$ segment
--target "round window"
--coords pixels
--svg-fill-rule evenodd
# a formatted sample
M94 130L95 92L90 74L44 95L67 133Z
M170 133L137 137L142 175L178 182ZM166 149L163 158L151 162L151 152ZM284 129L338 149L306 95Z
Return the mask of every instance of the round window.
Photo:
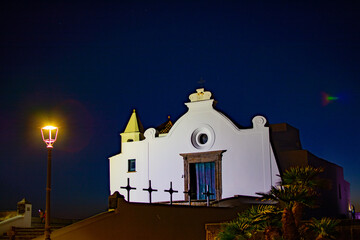
M202 125L193 131L191 135L191 142L194 147L198 149L210 149L214 143L215 137L214 131L209 125L203 124Z
M201 134L200 134L198 138L198 142L201 144L206 144L208 140L208 138L207 134L203 133Z

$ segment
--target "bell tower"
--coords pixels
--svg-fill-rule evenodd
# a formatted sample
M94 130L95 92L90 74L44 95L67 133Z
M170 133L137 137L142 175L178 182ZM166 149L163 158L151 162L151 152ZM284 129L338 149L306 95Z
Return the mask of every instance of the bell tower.
M135 109L134 109L124 132L120 134L121 136L121 143L126 142L139 141L144 139L144 134L143 136L144 130L144 129L136 113Z

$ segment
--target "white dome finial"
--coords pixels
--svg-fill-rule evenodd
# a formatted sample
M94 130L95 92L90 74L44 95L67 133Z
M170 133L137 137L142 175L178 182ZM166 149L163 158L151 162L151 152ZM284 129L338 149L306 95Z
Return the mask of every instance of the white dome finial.
M212 95L210 91L204 91L204 88L203 88L196 89L197 92L190 95L189 98L191 102L201 101L204 100L208 100L210 99Z

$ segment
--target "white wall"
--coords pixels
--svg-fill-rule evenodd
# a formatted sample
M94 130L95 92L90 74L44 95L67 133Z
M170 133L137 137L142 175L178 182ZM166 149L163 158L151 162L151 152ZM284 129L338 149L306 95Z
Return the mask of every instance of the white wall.
M123 153L114 156L110 158L110 189L112 194L117 190L127 198L127 190L119 188L127 186L127 178L131 179L130 180L130 186L137 188L136 190L132 190L130 196L130 201L138 201L138 199L148 199L148 194L144 191L142 191L143 188L147 188L148 184L149 175L148 170L148 143L145 141L138 141L134 142L124 142L122 146ZM136 172L128 172L128 159L136 159Z
M0 222L0 235L9 231L13 227L31 227L32 209L32 205L30 204L25 204L25 213L22 215L18 215Z
M126 191L119 186L126 186L128 177L130 177L132 186L138 189L131 191L130 200L138 202L148 202L149 194L141 189L148 187L148 180L152 179L152 187L159 190L152 194L153 201L169 201L169 193L163 191L169 189L170 181L173 181L173 189L180 192L173 195L173 200L184 200L184 165L183 158L178 154L223 150L227 151L223 153L222 164L222 199L239 195L257 196L255 192L267 192L273 184L277 183L279 172L270 143L268 127L264 126L266 122L265 118L259 116L253 119L253 129L239 129L227 118L212 107L214 100L205 100L205 101L185 103L190 110L174 123L174 125L165 137L155 137L155 129L148 129L145 133L145 141L122 143L122 153L110 158L110 184L111 194L117 190L126 197ZM205 131L209 137L208 143L196 149L192 142L192 135L196 130ZM132 158L136 159L136 172L127 174L127 161Z

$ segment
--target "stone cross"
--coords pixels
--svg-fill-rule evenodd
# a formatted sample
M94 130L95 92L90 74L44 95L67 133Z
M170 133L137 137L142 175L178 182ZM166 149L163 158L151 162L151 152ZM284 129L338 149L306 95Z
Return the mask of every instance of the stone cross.
M170 205L172 205L172 197L173 193L177 193L179 191L173 190L172 186L172 182L170 182L170 189L166 190L163 191L168 192L169 192L170 196Z
M152 201L152 192L155 191L159 191L157 189L153 189L151 186L151 180L149 180L149 187L147 189L143 189L143 191L148 191L149 193L149 202L151 205Z
M206 192L201 193L206 196L207 202L207 206L211 205L210 204L210 196L214 195L214 193L211 193L209 190L209 185L206 185Z
M130 191L132 190L136 190L136 188L130 186L130 180L131 179L127 178L127 186L125 187L119 187L122 189L126 189L127 191L127 201L130 202Z
M182 192L188 195L188 197L189 205L191 205L191 194L193 193L191 189L190 188L189 186L188 191L186 191Z

